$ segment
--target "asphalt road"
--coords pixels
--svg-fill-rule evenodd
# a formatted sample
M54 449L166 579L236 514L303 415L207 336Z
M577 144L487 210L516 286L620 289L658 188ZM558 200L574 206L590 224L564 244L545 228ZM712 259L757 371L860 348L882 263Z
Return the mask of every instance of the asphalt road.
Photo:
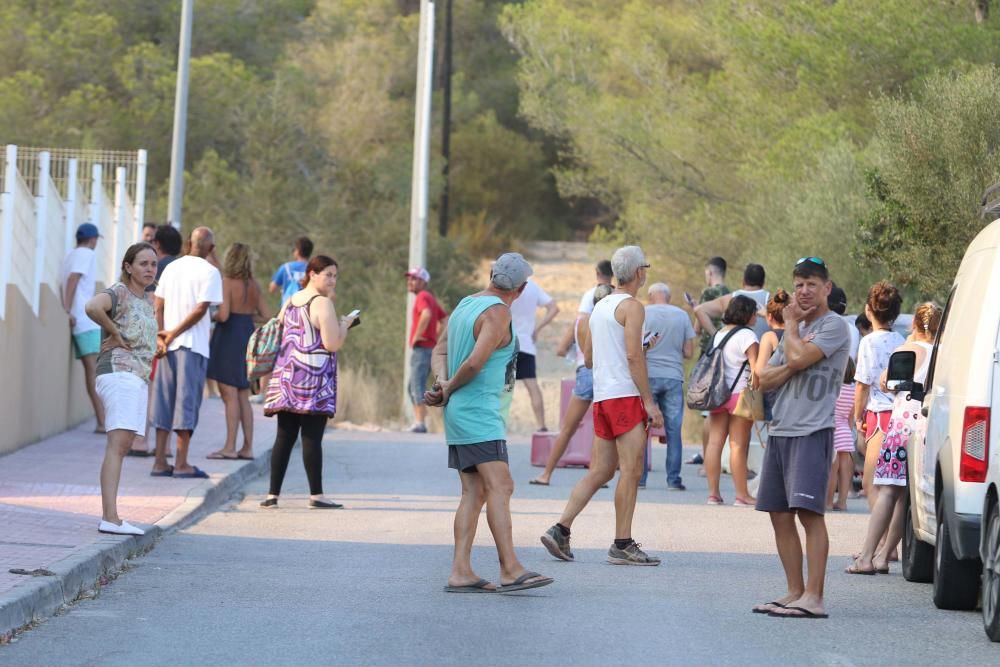
M168 537L99 595L46 622L0 650L0 665L390 665L632 664L737 665L999 665L1000 647L986 640L978 613L941 612L933 607L929 586L905 583L895 564L890 576L860 577L841 573L850 552L859 544L866 519L857 500L848 514L829 517L833 555L827 581L829 620L776 619L750 613L750 607L784 591L767 516L747 509L705 506L705 484L685 465L686 493L667 493L662 470L662 447L653 450L659 466L641 495L635 521L635 538L665 560L660 568L615 567L604 562L613 527L612 489L601 491L573 529L577 563L552 561L537 537L556 520L578 470L557 470L552 488L529 487L528 447L514 443L510 448L517 487L513 504L515 536L525 566L557 578L554 585L521 595L454 595L442 593L451 557L451 520L457 501L457 480L445 466L446 452L438 436L331 433L327 438L325 479L330 495L348 505L344 511L311 511L305 508L306 484L297 452L291 465L280 510L259 510L257 504L266 490L265 479L249 485L246 496L184 531ZM484 517L473 559L481 576L497 578L496 559ZM732 485L726 478L722 492L732 500Z

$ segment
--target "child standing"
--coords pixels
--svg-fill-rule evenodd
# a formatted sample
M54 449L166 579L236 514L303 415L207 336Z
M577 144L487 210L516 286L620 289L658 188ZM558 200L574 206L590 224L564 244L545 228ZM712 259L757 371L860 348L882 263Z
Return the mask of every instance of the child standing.
M848 358L844 379L835 407L834 453L827 497L827 509L835 511L845 511L847 507L847 498L851 490L854 467L852 455L855 449L855 438L852 430L855 389L854 379L855 365L852 359ZM837 502L834 504L834 492L838 489Z

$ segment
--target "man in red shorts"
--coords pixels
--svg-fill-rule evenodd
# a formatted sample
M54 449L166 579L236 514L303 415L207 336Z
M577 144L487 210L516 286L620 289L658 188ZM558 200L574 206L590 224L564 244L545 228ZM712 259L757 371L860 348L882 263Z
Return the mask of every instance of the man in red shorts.
M618 565L658 566L661 559L645 554L632 538L631 527L643 465L648 425L662 426L663 418L650 390L643 346L644 306L634 297L646 281L649 266L639 246L625 246L615 251L611 263L618 289L595 305L589 320L590 335L584 342L585 365L593 370L595 439L590 470L575 486L560 520L541 537L542 543L554 557L568 561L575 559L569 546L571 524L597 491L614 477L616 468L621 467L615 494L616 525L614 542L608 552L608 562Z

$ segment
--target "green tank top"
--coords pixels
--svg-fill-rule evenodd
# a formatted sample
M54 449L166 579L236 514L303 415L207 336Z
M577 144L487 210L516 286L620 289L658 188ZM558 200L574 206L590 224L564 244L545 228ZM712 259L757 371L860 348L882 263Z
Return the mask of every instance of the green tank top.
M473 444L506 439L506 420L502 412L501 394L513 390L516 342L514 332L511 328L511 343L493 352L482 369L474 379L451 395L444 409L446 440L449 445ZM475 346L474 327L477 320L485 310L504 301L494 296L470 296L462 300L449 317L448 324L448 376L453 377L461 365L470 355Z

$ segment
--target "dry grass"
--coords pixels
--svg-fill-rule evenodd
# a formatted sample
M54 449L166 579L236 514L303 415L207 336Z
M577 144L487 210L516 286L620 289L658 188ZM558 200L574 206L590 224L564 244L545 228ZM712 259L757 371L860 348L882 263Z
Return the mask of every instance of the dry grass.
M365 366L354 368L341 366L338 370L338 386L336 422L349 422L359 425L377 425L386 426L391 422L399 421L401 404L399 392L399 378L377 377Z

